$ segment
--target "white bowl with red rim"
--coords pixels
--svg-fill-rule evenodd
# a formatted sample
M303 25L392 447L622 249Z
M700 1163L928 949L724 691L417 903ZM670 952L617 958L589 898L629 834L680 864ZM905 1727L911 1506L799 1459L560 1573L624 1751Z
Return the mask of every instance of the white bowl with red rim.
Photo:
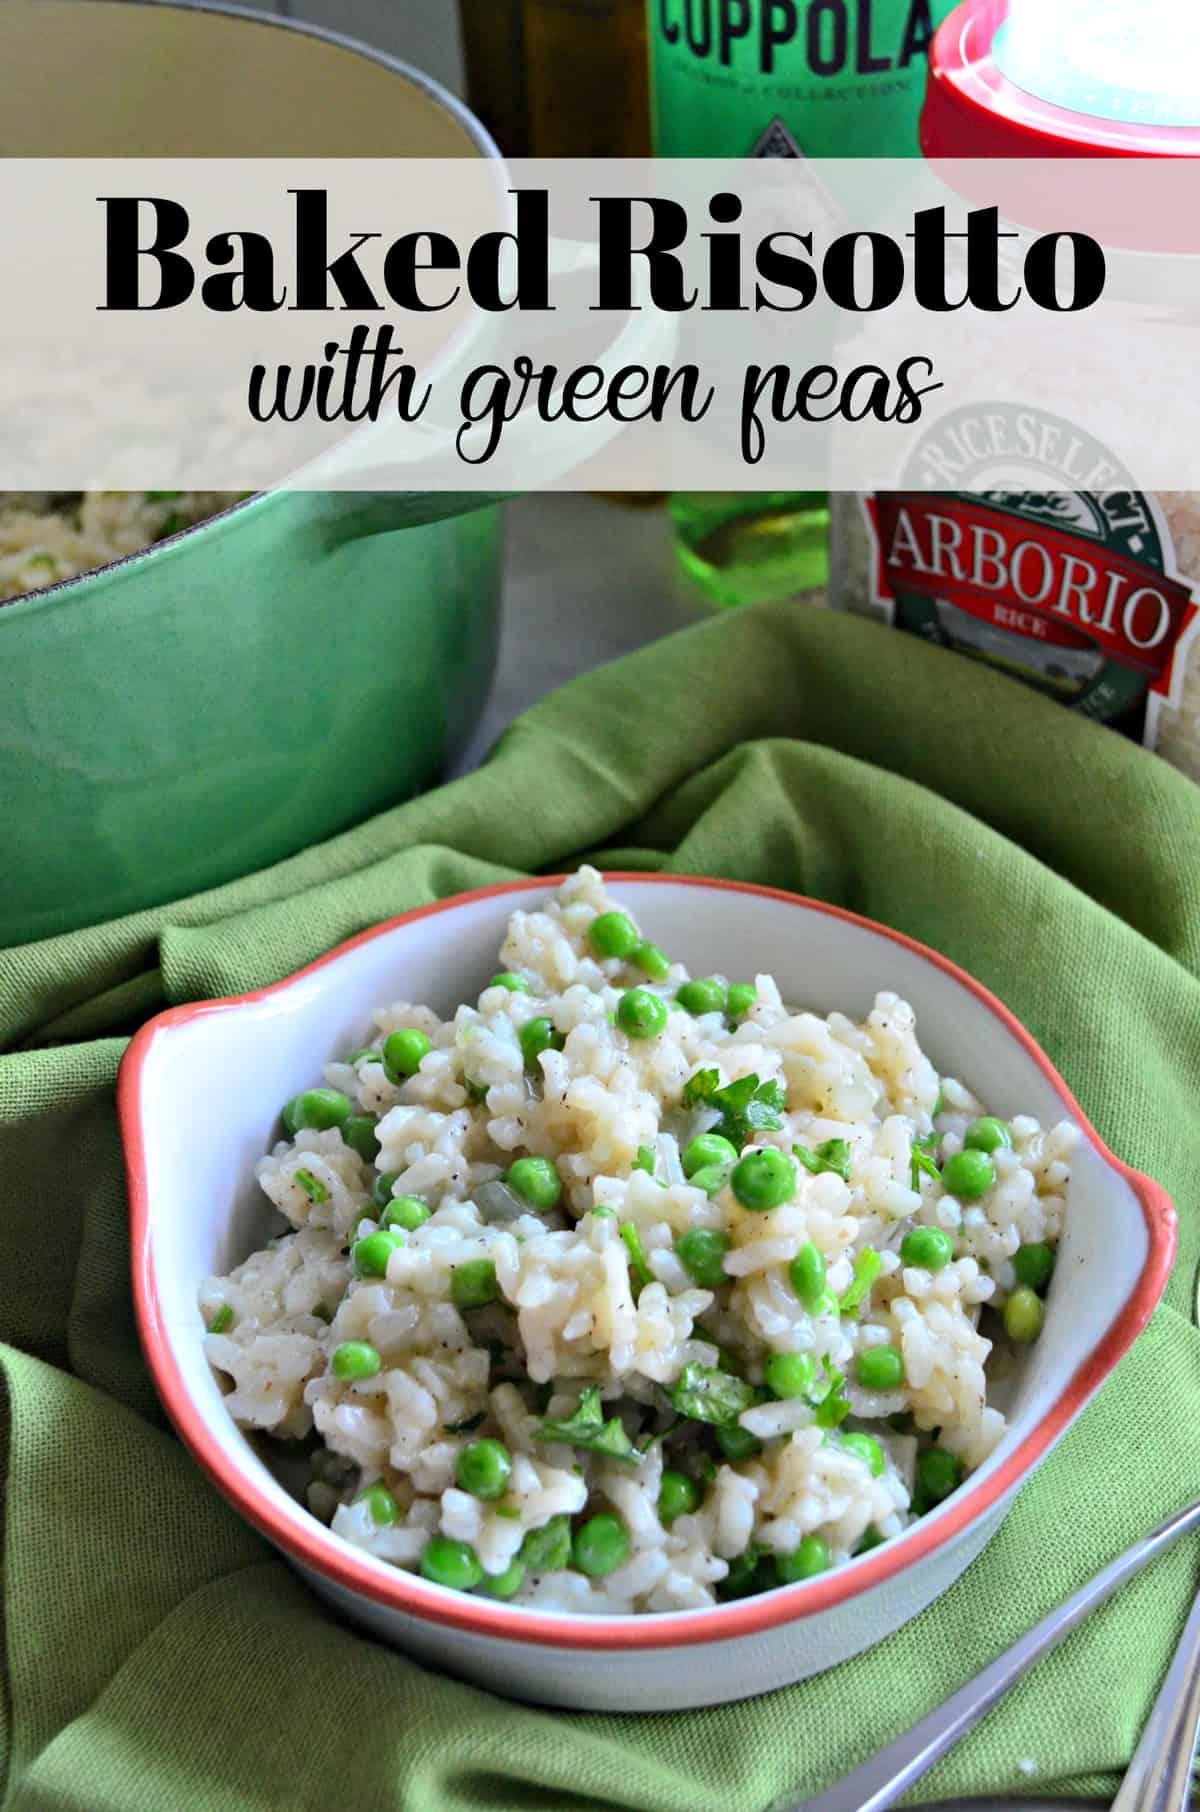
M878 989L893 989L914 1004L922 1046L941 1071L961 1078L998 1114L1034 1113L1045 1125L1069 1116L1082 1130L1044 1332L1023 1358L1004 1440L959 1490L905 1534L820 1577L727 1605L680 1613L595 1618L530 1610L451 1591L379 1561L334 1535L291 1496L225 1411L220 1385L205 1359L197 1290L203 1277L228 1271L262 1242L278 1221L252 1177L255 1162L277 1138L280 1103L319 1080L323 1064L364 1039L373 1009L398 997L424 1001L446 1016L492 975L510 911L550 893L554 879L513 882L446 899L365 932L279 984L241 997L174 1008L154 1018L134 1038L121 1067L118 1097L130 1192L133 1286L141 1339L158 1391L179 1433L216 1486L334 1608L378 1638L502 1693L555 1705L635 1712L685 1708L750 1696L819 1672L883 1639L941 1594L985 1546L1016 1491L1068 1427L1141 1331L1163 1292L1175 1249L1175 1214L1163 1189L1109 1152L1045 1054L997 998L936 952L865 918L774 889L692 877L622 874L606 877L648 933L694 972L772 973L789 1002L865 1016Z

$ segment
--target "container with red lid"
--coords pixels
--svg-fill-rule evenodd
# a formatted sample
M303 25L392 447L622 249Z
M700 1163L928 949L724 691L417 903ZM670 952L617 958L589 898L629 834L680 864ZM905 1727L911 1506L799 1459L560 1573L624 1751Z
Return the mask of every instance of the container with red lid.
M1136 156L1200 156L1200 7L1192 0L964 0L942 23L931 48L926 96L920 122L921 149L928 158Z
M986 662L1139 740L1200 782L1200 493L1148 492L1097 443L1090 454L1116 472L1103 490L1078 491L1080 430L1047 408L1030 436L1028 413L997 399L981 416L979 469L962 474L963 491L846 494L834 499L831 601ZM921 149L929 160L1060 158L1175 158L1200 156L1200 0L962 0L934 35L920 129ZM1155 250L1134 223L1121 265L1123 291L1140 296L1153 292ZM962 440L971 441L970 405L962 410ZM1011 444L1004 444L1005 408L1012 416Z

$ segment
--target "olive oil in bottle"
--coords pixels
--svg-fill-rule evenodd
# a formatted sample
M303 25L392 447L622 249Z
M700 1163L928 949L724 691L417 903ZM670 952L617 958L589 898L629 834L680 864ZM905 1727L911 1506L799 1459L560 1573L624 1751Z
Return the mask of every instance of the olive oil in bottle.
M650 155L648 63L645 0L524 0L524 35L530 154L548 157L645 157Z
M644 157L650 155L648 62L645 0L459 0L468 101L507 156L554 157Z
M523 0L460 0L460 21L467 101L507 157L529 156L523 29Z
M954 0L648 0L654 152L664 157L905 157L918 155L917 122L924 91L928 45ZM821 587L828 577L828 499L815 493L679 493L671 500L680 566L715 604L729 605Z

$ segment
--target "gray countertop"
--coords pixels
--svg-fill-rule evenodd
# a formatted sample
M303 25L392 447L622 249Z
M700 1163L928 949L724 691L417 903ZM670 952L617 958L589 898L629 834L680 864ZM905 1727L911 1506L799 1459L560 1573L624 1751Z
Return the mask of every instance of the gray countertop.
M486 714L460 766L466 769L478 762L501 730L535 700L575 676L708 615L708 607L685 589L673 567L670 524L665 508L627 505L585 495L559 494L522 499L508 506L507 557L503 631L498 671Z

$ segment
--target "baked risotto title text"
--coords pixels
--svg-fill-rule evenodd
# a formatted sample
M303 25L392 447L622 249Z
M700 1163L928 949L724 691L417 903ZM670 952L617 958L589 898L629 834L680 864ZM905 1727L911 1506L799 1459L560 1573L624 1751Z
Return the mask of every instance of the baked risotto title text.
M1079 313L1100 300L1107 276L1103 249L1083 232L1053 231L1030 240L1014 261L997 207L973 207L952 225L944 205L916 210L905 240L878 231L776 229L748 236L740 196L720 190L707 198L707 221L697 229L679 201L651 196L593 198L596 213L590 311L601 316L652 311L671 317L733 313L801 314L820 301L844 316L874 315L905 299L933 318L964 308L1001 315L1022 301L1054 314ZM327 191L295 188L291 195L292 241L283 251L264 233L230 229L198 241L185 206L162 196L103 196L105 247L104 311L165 311L196 301L211 312L432 316L471 304L485 315L552 316L555 266L547 189L513 189L511 226L481 233L466 246L439 230L353 233L339 243L330 225ZM526 409L547 421L703 420L714 400L716 375L687 358L671 363L565 364L519 351L506 363L483 361L456 379L460 459L484 464L500 446L506 424ZM342 340L325 340L318 361L252 366L246 390L246 408L255 422L421 420L433 395L436 376L406 358L392 322L356 322ZM741 457L751 466L762 458L769 422L917 422L925 395L941 388L931 357L916 353L887 370L878 364L747 364L740 373Z

